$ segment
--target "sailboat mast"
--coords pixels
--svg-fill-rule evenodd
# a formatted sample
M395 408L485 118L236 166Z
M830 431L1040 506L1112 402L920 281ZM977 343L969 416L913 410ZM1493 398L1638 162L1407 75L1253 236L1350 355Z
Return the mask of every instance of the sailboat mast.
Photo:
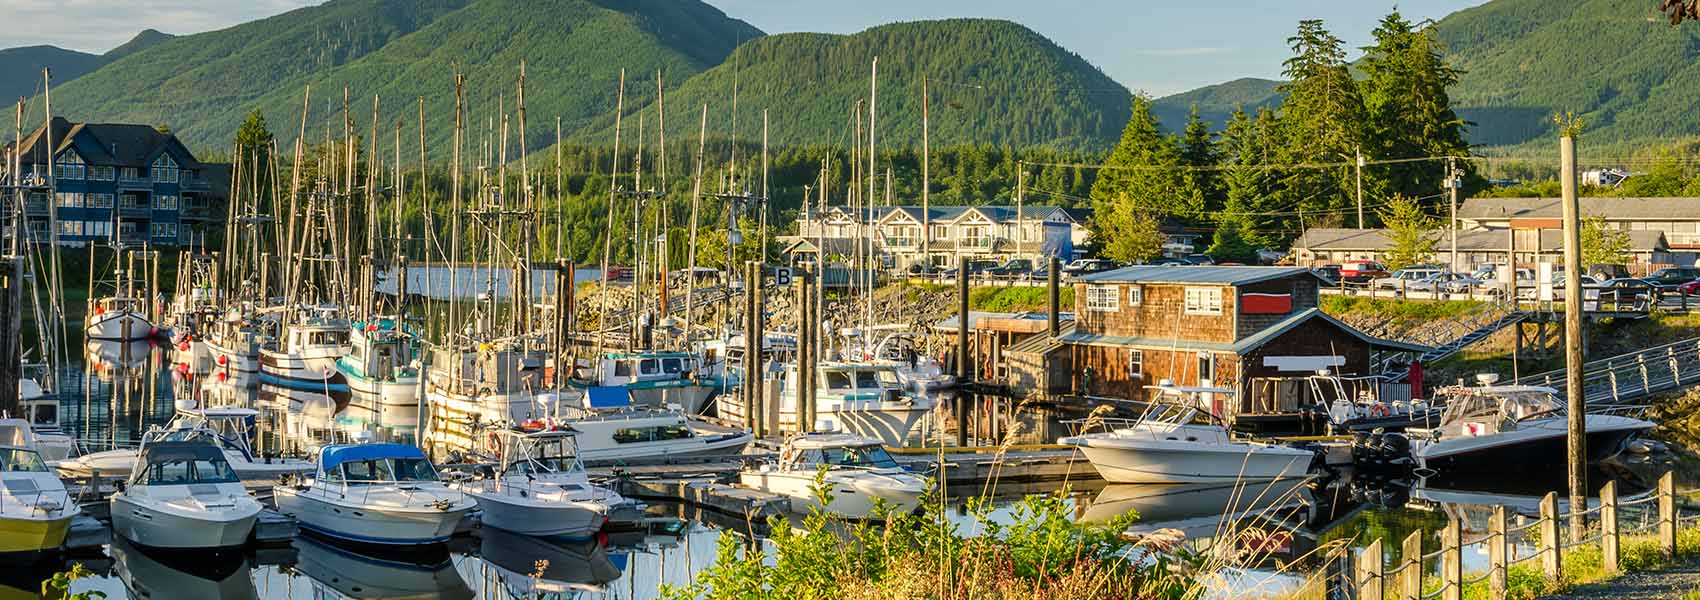
M600 265L601 279L599 290L600 301L599 320L596 348L597 380L604 375L601 371L601 357L605 348L605 337L611 321L609 317L609 263L612 247L615 201L618 190L618 180L620 157L619 147L623 114L625 71L620 69L617 97L614 150L612 156L613 161L609 195L606 210L607 223L604 234L604 249Z

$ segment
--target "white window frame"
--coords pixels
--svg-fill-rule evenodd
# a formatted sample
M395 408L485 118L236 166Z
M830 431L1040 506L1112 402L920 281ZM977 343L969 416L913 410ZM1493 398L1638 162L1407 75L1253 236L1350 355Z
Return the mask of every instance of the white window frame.
M168 155L162 154L151 166L150 173L154 182L159 183L178 183L179 179L179 167L175 160Z
M158 210L178 210L178 196L170 194L161 194L155 196L153 209Z
M58 222L59 226L59 235L64 235L79 236L83 235L83 221L71 220L62 220Z
M1119 310L1119 303L1120 293L1116 286L1108 285L1089 284L1086 289L1085 310L1093 312L1113 312Z
M1129 306L1141 306L1143 302L1143 287L1140 285L1132 285L1128 287L1127 301Z
M1139 349L1129 349L1128 364L1130 377L1143 378L1143 351Z
M1184 314L1191 315L1221 315L1223 311L1221 288L1213 287L1186 287L1184 293Z
M86 176L86 164L76 152L67 152L58 159L56 166L56 178L63 180L84 180Z

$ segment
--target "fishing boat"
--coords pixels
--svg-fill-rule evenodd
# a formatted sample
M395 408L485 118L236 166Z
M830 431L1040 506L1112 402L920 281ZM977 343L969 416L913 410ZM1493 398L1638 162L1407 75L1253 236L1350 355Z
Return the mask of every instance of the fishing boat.
M126 296L115 296L91 300L85 320L85 335L87 339L106 341L129 341L149 339L157 333L157 329L145 313L146 302L142 299Z
M903 469L876 439L838 433L811 433L792 436L785 444L776 463L765 464L740 472L740 484L745 487L790 497L793 511L800 512L813 508L851 518L862 519L912 512L919 507L921 497L928 489L925 479ZM822 504L823 497L831 500Z
M420 389L420 374L414 363L417 353L417 342L413 335L402 328L395 319L378 319L370 321L358 321L351 324L348 331L348 353L335 361L335 365L352 392L374 398L381 407L399 406L416 407Z
M1541 386L1485 385L1480 387L1452 388L1439 392L1447 397L1445 413L1437 427L1430 429L1407 429L1418 466L1447 474L1501 472L1509 465L1531 472L1564 469L1567 454L1568 410L1555 389ZM1633 417L1602 412L1583 415L1589 462L1605 459L1619 452L1630 438L1655 427L1654 423Z
M523 427L534 429L556 425L572 428L580 460L588 464L603 464L667 460L676 457L729 455L740 453L754 438L747 430L718 425L686 414L680 410L632 406L627 389L620 387L602 387L586 390L577 405L564 402L554 403L560 407L558 419L548 422L532 422Z
M1058 443L1077 447L1105 480L1114 483L1222 483L1271 480L1305 476L1317 456L1311 450L1234 439L1225 424L1202 408L1201 398L1205 395L1232 394L1232 390L1219 388L1150 386L1154 399L1138 419L1090 419L1102 423L1107 431L1085 433L1059 439Z
M60 478L49 469L36 452L27 448L0 446L0 554L37 554L57 551L62 547L71 522L81 512L79 506L73 502Z
M301 484L274 486L273 491L276 507L282 513L296 518L301 528L320 535L351 542L388 546L412 546L445 542L450 538L463 517L477 506L473 500L444 484L419 447L401 444L375 443L371 444L329 446L320 451L315 477Z
M532 536L582 538L595 533L608 521L610 511L626 502L621 496L607 489L591 484L579 459L572 429L555 427L535 432L504 430L491 432L501 451L495 468L481 468L479 479L459 483L456 487L475 499L481 511L481 523L490 527Z
M854 344L843 351L843 359L848 362L894 367L898 380L906 390L916 393L923 393L947 389L955 386L957 382L955 376L947 372L937 359L922 352L917 347L919 343L911 332L894 329L895 325L871 329L868 333L883 330L888 333L871 346ZM851 333L852 338L865 337L861 331Z
M301 309L295 319L284 327L281 339L260 349L260 382L286 388L325 393L349 391L348 379L337 368L337 361L351 352L349 324L339 307L321 304Z
M700 344L699 353L702 358L702 373L717 385L720 392L740 386L748 343L744 334L736 333L729 336ZM797 338L795 334L770 332L763 336L761 360L762 365L781 364L795 360L797 355Z
M836 362L824 362L815 367L817 380L814 404L817 421L824 420L833 429L876 439L888 445L899 446L905 444L918 425L937 405L931 396L909 394L899 379L896 368L888 365ZM797 431L798 391L801 387L796 365L788 364L781 380L776 422L781 430ZM717 409L722 418L736 422L744 421L746 413L736 394L719 396Z
M110 514L114 533L139 545L154 548L187 549L214 549L241 546L247 542L262 506L248 494L220 448L204 440L183 442L157 442L144 445L128 482L110 497Z
M644 406L659 407L675 405L692 414L701 414L709 398L720 389L713 379L704 377L699 359L691 353L679 352L639 352L635 353L610 353L601 357L597 371L601 376L597 386L622 386L628 389L634 403Z
M425 439L434 446L451 451L492 453L482 438L488 431L530 422L540 423L557 414L556 400L561 396L545 391L551 389L543 367L550 362L546 352L528 345L528 340L511 338L468 348L438 347L433 349L432 360L426 374L426 397L429 413Z
M274 336L266 334L267 326L276 324L262 316L252 303L244 303L232 307L223 313L221 317L206 326L206 332L196 336L212 358L215 373L221 372L229 376L241 377L258 375L260 368L261 347L274 343ZM257 381L257 377L248 379Z
M199 409L181 406L176 416L165 426L155 426L143 435L143 443L206 441L220 448L229 464L241 479L275 479L284 474L310 473L315 467L314 463L300 459L258 455L251 446L259 411L240 407L219 407ZM106 475L128 476L136 464L140 453L138 448L118 448L84 455L58 463L57 470L69 477L86 477L96 472Z

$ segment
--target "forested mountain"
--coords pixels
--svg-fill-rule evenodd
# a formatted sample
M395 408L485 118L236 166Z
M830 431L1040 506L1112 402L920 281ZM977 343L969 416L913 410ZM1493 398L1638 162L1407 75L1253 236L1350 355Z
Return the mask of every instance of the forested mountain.
M796 33L767 36L744 44L721 64L689 79L678 89L668 91L669 131L695 135L698 112L704 103L710 104L712 132L730 133L730 107L737 89L739 138L759 140L762 109L769 112L772 143L777 145L844 144L853 134L856 102L869 98L871 64L878 57L878 140L893 147L921 145L923 78L931 98L930 139L936 144L982 144L1065 149L1106 149L1128 119L1130 92L1091 64L1030 29L1005 20L953 19L891 24L848 35ZM599 142L609 140L606 121L597 129ZM643 95L653 99L653 88Z
M0 50L0 98L9 103L21 97L28 97L41 92L41 68L50 68L54 87L89 73L118 58L173 37L148 28L124 44L100 55L92 54L46 45L22 47Z
M1198 108L1201 119L1219 129L1224 127L1234 110L1241 107L1248 112L1255 113L1258 108L1279 106L1284 96L1275 90L1282 82L1272 80L1248 77L1194 89L1153 100L1151 111L1165 130L1177 133L1185 128L1190 110L1194 105Z

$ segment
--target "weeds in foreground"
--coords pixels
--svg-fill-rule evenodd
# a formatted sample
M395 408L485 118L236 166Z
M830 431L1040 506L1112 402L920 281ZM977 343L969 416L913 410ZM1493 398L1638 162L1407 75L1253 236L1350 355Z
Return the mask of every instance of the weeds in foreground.
M1562 556L1562 581L1549 580L1536 560L1511 566L1507 571L1507 598L1511 600L1528 600L1563 593L1582 585L1603 581L1611 578L1604 569L1603 556L1597 543L1568 548ZM1665 559L1656 537L1651 535L1624 536L1620 542L1620 565L1624 573L1649 571L1667 567L1671 564L1700 557L1700 529L1688 529L1678 531L1675 561ZM1487 581L1464 585L1464 599L1469 600L1484 600L1491 598ZM1700 598L1691 593L1695 600Z

